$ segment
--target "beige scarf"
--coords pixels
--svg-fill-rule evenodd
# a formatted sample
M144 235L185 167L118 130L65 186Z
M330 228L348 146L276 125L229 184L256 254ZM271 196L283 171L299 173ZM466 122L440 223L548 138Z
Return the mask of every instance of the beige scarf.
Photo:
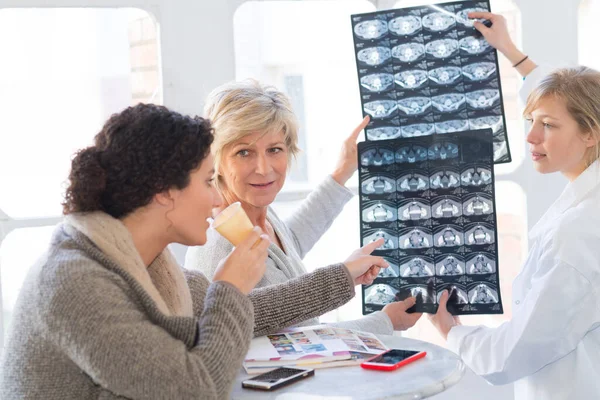
M167 315L182 316L193 316L193 308L190 290L182 270L168 249L166 249L146 268L139 253L134 245L133 239L130 233L122 222L103 212L68 214L64 221L85 235L108 257L137 280L155 302L160 311Z

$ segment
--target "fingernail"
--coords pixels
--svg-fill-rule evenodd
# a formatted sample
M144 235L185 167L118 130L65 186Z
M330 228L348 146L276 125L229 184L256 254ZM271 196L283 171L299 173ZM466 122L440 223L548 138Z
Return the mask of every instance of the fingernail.
M260 227L259 226L255 226L253 229L253 231L258 233L262 231Z
M262 234L260 235L261 239L270 240L270 237L266 234Z

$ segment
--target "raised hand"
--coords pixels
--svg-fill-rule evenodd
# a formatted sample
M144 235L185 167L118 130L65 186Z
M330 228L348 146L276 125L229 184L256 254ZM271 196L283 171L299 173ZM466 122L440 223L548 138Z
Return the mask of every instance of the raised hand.
M474 21L474 27L478 30L491 46L495 48L500 52L514 65L518 63L517 70L522 76L526 76L537 66L532 60L528 58L524 61L526 55L516 47L510 36L505 18L501 15L488 12L472 12L468 14L469 18L486 19L492 22L491 28L478 21Z
M516 48L509 34L505 17L501 15L488 12L472 12L468 14L469 18L484 19L491 21L492 24L490 28L478 21L474 21L474 27L481 33L488 43L499 51L506 55L506 52L509 52Z
M358 126L353 130L351 134L343 143L337 164L332 176L342 187L358 168L357 141L360 132L366 127L370 120L370 116L366 116Z

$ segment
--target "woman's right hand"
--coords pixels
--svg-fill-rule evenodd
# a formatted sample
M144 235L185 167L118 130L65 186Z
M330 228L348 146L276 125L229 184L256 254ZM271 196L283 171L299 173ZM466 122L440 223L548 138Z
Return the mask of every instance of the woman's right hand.
M474 21L474 26L483 36L489 44L508 57L507 53L510 53L517 49L509 34L505 17L501 15L488 12L469 12L468 17L475 19L484 19L488 20L492 23L491 27L487 27L482 23L478 21Z
M512 65L518 64L517 69L518 73L524 77L528 75L532 70L536 68L536 64L529 58L525 59L525 54L516 47L509 34L506 19L501 15L488 12L471 12L468 14L469 18L490 20L492 24L490 28L478 21L474 21L474 27L479 31L489 44L500 52L510 61Z
M262 231L259 227L255 227L245 240L238 245L218 266L213 277L213 281L223 281L231 284L247 295L258 283L263 276L266 269L266 261L268 254L268 249L270 242L268 235L262 233Z
M364 246L352 253L344 263L356 285L361 284L371 284L378 275L381 268L387 268L389 265L382 257L369 255L377 248L384 244L384 238L379 238L379 239Z

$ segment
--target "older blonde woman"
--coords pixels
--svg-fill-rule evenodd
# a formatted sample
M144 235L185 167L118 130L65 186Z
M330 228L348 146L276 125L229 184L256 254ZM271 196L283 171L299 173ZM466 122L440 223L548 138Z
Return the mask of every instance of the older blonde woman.
M356 142L358 135L368 122L367 116L344 142L335 171L311 192L299 208L286 222L282 221L270 206L283 186L290 163L298 151L298 124L287 96L273 87L265 86L252 80L227 84L214 90L209 96L204 113L213 123L215 130L213 149L215 156L216 186L225 201L221 209L234 202L239 201L254 225L260 226L269 236L272 243L269 248L266 271L257 288L282 283L308 273L301 260L327 230L353 195L344 185L357 169L357 155ZM421 314L407 314L405 310L414 304L414 298L388 305L381 311L355 321L336 325L378 333L390 334L395 330L404 330L414 325ZM232 250L232 245L214 230L209 230L207 244L202 247L191 248L186 257L186 268L202 270L209 278L213 276L219 264ZM310 325L318 323L318 319L311 319L299 325Z

